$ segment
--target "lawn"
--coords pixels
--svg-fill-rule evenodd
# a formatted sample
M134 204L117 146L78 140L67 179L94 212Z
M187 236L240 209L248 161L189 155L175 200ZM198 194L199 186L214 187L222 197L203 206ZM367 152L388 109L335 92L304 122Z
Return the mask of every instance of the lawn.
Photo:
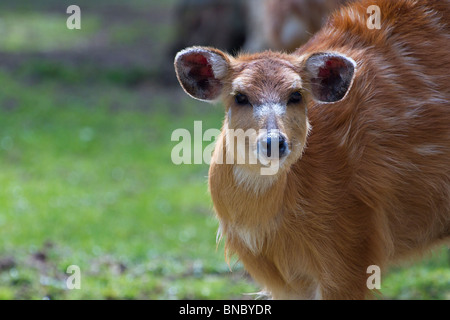
M253 297L245 294L261 290L245 273L241 265L232 261L232 273L224 258L223 245L215 246L217 226L207 188L208 165L173 165L170 152L177 143L170 140L173 129L184 128L193 131L194 120L203 120L203 128L221 128L222 107L193 101L170 79L174 74L161 74L160 70L172 70L164 51L174 36L169 13L174 1L95 2L83 15L83 27L79 34L66 32L65 1L48 0L22 7L11 1L2 1L0 7L0 154L0 299L248 299ZM399 267L382 276L382 294L388 299L450 299L450 256L446 248L440 248L421 262L403 268ZM81 290L69 290L66 285L68 265L78 265L81 271ZM159 16L157 20L147 19L144 11L151 17ZM122 19L110 19L119 13Z
M0 185L0 229L2 240L0 250L1 298L198 298L241 297L240 293L254 290L253 286L245 282L241 271L230 275L221 249L216 250L215 237L217 225L212 212L206 184L207 165L175 166L171 160L171 149L177 143L171 141L171 132L178 128L186 128L192 131L194 120L202 119L212 127L220 124L221 108L200 108L194 112L195 103L187 99L177 99L179 113L168 112L166 106L174 102L163 98L171 92L163 92L158 98L140 90L133 93L114 85L104 85L81 88L76 92L72 92L56 81L28 84L12 79L10 75L0 73L0 94L3 107L0 112ZM79 265L83 273L82 290L64 290L67 265ZM147 109L137 110L133 108L144 101L150 105Z

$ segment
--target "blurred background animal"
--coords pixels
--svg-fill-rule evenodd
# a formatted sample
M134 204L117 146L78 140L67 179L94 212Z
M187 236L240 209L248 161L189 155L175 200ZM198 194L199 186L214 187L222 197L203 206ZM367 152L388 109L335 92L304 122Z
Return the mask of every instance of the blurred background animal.
M269 49L292 51L305 43L313 34L319 30L330 13L337 9L342 4L349 2L348 0L263 0L248 0L247 3L247 37L244 46L244 51L254 52Z
M186 47L196 45L203 45L212 46L230 52L244 51L253 52L269 49L292 51L306 42L314 33L318 31L326 20L327 16L341 5L351 0L181 0L176 7L176 19L177 40L172 51L176 52Z

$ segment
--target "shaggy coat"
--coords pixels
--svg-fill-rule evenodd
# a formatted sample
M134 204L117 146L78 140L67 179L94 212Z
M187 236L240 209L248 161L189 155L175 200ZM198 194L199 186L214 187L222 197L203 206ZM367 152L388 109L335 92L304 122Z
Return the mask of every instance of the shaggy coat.
M370 296L367 268L375 264L383 270L391 263L422 254L433 245L447 242L450 236L450 3L446 0L374 0L353 3L332 15L323 29L305 45L290 55L269 51L251 55L230 56L211 48L194 48L199 56L206 49L205 62L195 56L190 60L180 55L176 61L177 74L185 90L198 99L215 100L221 97L226 109L222 135L218 138L209 171L209 187L228 254L236 254L254 279L264 286L274 298L364 299ZM221 157L228 152L226 128L267 128L267 116L260 116L257 106L283 105L283 113L270 113L280 131L284 133L289 141L290 153L276 175L262 176L257 174L258 165L224 164ZM380 6L381 29L369 29L367 9L371 5ZM285 102L293 90L301 91L304 100L295 106ZM246 93L248 106L236 105L236 93ZM335 91L328 90L334 81L342 81ZM180 60L191 67L184 73ZM329 82L320 81L337 72ZM189 64L196 59L197 70Z

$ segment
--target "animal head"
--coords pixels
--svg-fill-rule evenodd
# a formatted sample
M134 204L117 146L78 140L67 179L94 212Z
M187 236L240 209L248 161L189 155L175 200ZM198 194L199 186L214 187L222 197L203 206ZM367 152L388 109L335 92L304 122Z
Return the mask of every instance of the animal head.
M306 141L309 129L308 116L308 102L312 99L320 103L334 103L344 99L352 84L356 63L350 58L338 53L324 52L301 56L267 51L261 53L234 57L214 48L202 47L192 47L179 52L175 59L175 68L179 82L188 95L196 99L211 102L222 100L226 109L224 127L227 146L232 145L226 152L233 153L232 160L238 165L252 171L276 163L276 174L279 168L287 168L301 157Z

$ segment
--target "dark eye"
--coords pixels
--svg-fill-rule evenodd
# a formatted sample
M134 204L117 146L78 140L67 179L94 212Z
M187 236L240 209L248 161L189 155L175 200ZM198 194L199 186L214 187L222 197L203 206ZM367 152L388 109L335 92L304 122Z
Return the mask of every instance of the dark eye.
M289 98L288 103L289 104L297 104L301 102L302 102L302 95L299 91L292 93Z
M238 92L235 96L235 100L236 104L241 105L248 105L249 103L249 101L246 95L239 93Z

